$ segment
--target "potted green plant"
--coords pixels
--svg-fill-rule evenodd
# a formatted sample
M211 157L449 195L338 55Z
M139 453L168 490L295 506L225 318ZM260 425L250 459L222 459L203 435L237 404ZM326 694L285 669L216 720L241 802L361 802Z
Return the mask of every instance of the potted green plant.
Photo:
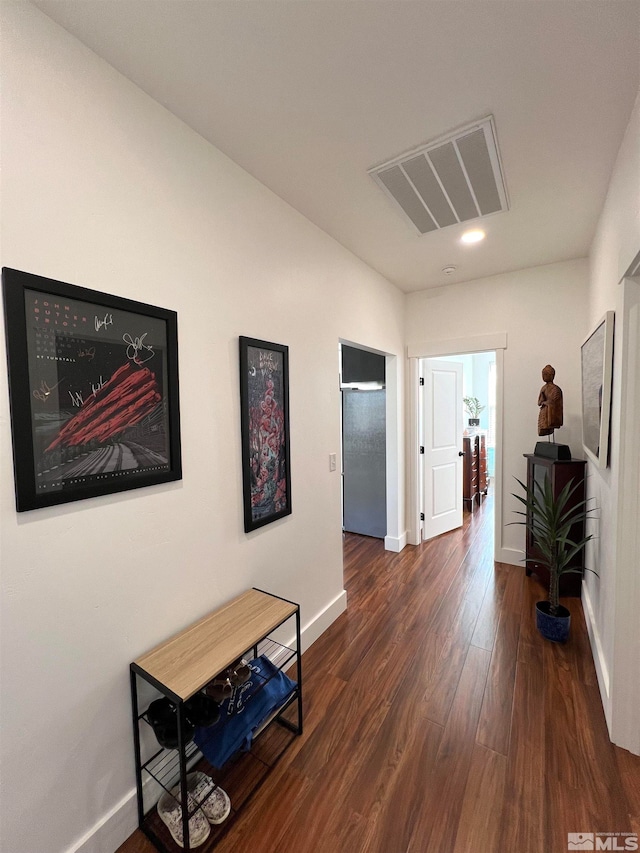
M465 409L469 416L469 426L479 426L480 421L479 418L480 413L485 409L485 406L480 404L478 397L464 397L463 402Z
M524 520L510 523L526 525L531 532L539 557L529 558L528 562L535 562L545 566L549 573L548 601L536 602L536 618L537 628L544 637L555 642L566 642L570 628L570 611L559 603L560 578L566 573L580 573L584 570L572 564L573 559L594 536L590 534L582 536L575 542L571 537L573 525L580 525L584 530L584 524L597 508L588 506L589 498L570 505L571 499L579 485L570 480L555 498L548 476L542 485L536 481L532 489L516 478L526 495L513 494L526 508L515 513L524 516Z

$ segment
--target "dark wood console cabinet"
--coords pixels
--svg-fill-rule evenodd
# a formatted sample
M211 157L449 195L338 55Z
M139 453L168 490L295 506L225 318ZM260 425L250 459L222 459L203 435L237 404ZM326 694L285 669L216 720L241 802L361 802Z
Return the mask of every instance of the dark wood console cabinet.
M567 483L572 479L574 484L579 483L567 506L569 509L585 499L585 475L586 461L573 459L568 461L559 461L530 454L523 454L527 460L527 487L533 490L535 481L542 485L548 476L554 496L557 496ZM549 572L547 568L536 561L540 556L534 545L531 529L527 525L526 534L526 575L535 574L548 591ZM583 573L570 573L562 576L560 580L560 596L580 596ZM585 536L585 523L578 523L571 529L571 538L576 541ZM572 565L584 571L584 552L582 551L572 560Z
M488 488L487 475L486 443L484 434L463 436L463 502L470 510L474 509L476 498L480 501L482 496L486 496Z

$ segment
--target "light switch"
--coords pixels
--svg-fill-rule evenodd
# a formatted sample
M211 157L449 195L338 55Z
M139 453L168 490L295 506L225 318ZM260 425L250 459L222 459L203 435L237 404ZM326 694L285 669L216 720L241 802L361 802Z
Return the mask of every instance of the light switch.
M331 453L329 456L329 469L331 472L336 471L337 459L336 453Z

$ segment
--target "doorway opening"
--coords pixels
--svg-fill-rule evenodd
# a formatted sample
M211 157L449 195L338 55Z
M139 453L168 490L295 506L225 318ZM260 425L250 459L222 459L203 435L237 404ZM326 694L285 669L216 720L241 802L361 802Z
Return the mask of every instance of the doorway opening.
M386 380L385 357L375 353L341 344L340 380L342 419L342 505L343 531L384 539L387 533L386 434Z
M420 404L418 408L420 444L420 459L421 541L426 540L461 526L465 513L472 513L486 497L495 479L495 461L497 410L496 379L496 351L485 351L448 354L445 359L432 357L419 360L420 390Z
M507 332L496 332L445 340L426 341L409 344L407 349L408 363L408 400L409 404L408 447L408 487L407 540L410 544L419 545L422 540L422 522L420 517L422 498L420 439L421 435L420 363L422 359L435 358L446 360L453 356L478 353L495 352L495 449L492 455L493 474L491 484L493 492L494 558L499 561L503 559L502 462L502 413L504 402L504 370Z

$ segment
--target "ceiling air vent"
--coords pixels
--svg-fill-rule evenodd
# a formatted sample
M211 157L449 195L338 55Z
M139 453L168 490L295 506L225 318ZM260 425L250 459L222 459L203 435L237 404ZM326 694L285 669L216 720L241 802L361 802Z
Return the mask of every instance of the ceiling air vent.
M509 209L508 200L497 147L493 118L490 116L460 130L453 135L423 146L367 171L385 192L395 201L421 234Z

